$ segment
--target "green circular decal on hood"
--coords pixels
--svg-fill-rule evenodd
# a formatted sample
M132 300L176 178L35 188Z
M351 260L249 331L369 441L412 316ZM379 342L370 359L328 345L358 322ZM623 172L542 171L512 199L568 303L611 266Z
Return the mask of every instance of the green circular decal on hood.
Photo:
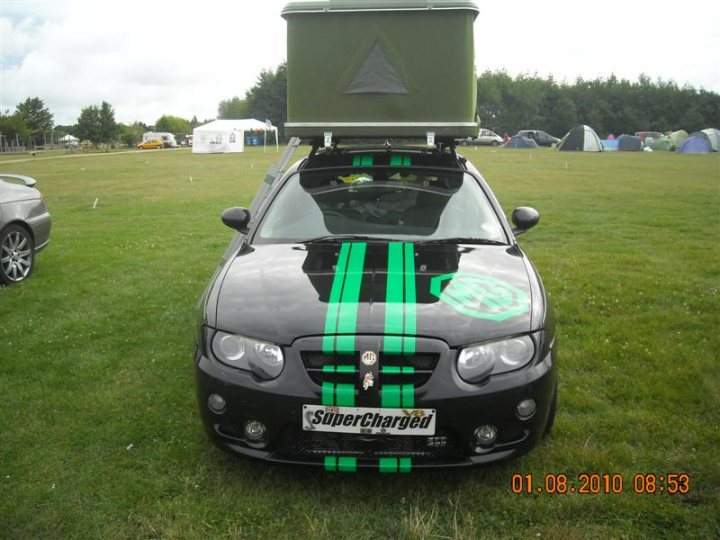
M472 273L458 272L437 276L431 279L430 292L442 301L448 304L461 313L473 317L496 321L503 321L514 316L529 312L530 303L526 292L502 280L489 276ZM443 283L448 282L443 291Z

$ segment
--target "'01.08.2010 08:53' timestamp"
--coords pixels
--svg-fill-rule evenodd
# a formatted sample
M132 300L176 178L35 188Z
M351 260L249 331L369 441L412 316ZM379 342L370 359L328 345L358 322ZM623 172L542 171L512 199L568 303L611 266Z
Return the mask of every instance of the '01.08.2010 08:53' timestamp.
M619 494L627 492L642 495L662 494L675 495L683 495L690 492L690 476L686 473L668 473L664 474L646 473L634 474L629 483L623 474L615 473L582 473L575 475L563 473L548 473L541 475L529 474L513 474L511 478L511 491L516 494L556 494L560 495L569 494Z

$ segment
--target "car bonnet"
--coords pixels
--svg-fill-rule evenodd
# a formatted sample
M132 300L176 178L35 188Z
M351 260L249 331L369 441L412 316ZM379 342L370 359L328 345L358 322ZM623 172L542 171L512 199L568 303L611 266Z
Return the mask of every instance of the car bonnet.
M323 336L323 348L328 352L340 352L354 348L354 335L384 335L386 349L410 354L416 336L442 339L452 347L531 331L532 289L524 256L519 249L509 246L484 246L449 244L429 245L395 242L348 242L340 243L258 245L233 259L218 291L216 321L219 329L287 345L300 337Z

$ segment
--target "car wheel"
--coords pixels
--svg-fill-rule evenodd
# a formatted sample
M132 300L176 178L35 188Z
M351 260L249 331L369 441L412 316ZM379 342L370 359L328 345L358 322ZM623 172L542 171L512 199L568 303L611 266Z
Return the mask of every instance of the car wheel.
M546 436L550 433L553 427L555 419L557 406L558 391L556 386L553 396L546 424L545 430L543 435Z
M498 141L494 140L493 140L491 144L494 147L498 146Z
M23 281L31 275L34 265L34 243L32 238L26 229L18 225L10 225L3 230L0 234L0 283L7 284Z
M467 147L469 144L469 142L465 140L464 140L460 142L460 146Z

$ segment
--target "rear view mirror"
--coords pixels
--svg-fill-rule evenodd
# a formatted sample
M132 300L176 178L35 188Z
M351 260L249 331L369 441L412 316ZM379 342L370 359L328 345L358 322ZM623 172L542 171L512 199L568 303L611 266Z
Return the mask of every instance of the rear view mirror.
M248 226L250 219L250 214L247 209L239 207L232 207L225 210L221 215L222 222L227 226L241 233L246 234L248 231Z
M515 227L512 231L516 236L525 232L535 226L538 222L540 217L538 212L534 208L528 207L517 207L512 214L512 221Z

